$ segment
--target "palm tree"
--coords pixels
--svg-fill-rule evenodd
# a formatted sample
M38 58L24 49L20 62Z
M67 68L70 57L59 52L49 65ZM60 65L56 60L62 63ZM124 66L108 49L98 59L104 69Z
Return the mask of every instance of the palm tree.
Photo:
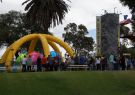
M120 2L124 5L129 7L130 10L131 8L131 12L134 13L135 11L135 0L120 0Z
M66 1L60 0L26 0L22 5L26 4L27 2L26 8L25 6L25 11L29 11L27 13L27 17L28 21L30 21L32 23L36 23L40 25L42 29L46 32L44 33L48 33L48 29L51 27L55 27L57 25L62 24L62 20L64 19L65 15L68 11L69 9L69 5L64 2Z

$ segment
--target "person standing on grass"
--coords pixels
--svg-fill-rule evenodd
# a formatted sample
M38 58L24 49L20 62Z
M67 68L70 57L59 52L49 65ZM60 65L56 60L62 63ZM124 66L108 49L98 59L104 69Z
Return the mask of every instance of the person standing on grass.
M75 64L74 59L72 56L70 61L71 65L74 65Z
M41 71L41 60L40 55L37 59L37 71Z
M113 70L118 70L119 68L119 64L118 66L119 62L118 59L115 55L114 59L113 68Z
M30 54L27 59L27 71L31 72L32 60Z
M132 57L131 60L133 68L134 70L135 68L135 58Z
M96 66L96 70L100 70L100 58L96 58L96 64L95 62Z
M42 67L42 71L45 71L46 67L46 62L47 60L45 56L43 56L41 60Z
M120 63L122 70L125 70L126 66L125 61L125 57L122 55L120 59Z
M101 69L102 71L106 70L107 64L107 58L103 56L101 59Z
M130 70L131 68L132 62L130 57L128 58L127 59L127 70Z
M109 57L109 70L113 70L114 68L114 62L115 64L114 55L112 53Z
M59 57L57 56L54 57L54 63L53 61L54 66L54 70L57 71L58 71L59 61Z
M24 54L24 58L22 60L22 72L26 72L26 65L27 59L25 55Z
M79 64L79 57L77 55L74 57L74 60L75 64L74 62L75 65Z
M49 61L50 67L50 71L53 71L54 65L54 57L51 56Z
M85 64L85 57L84 56L80 56L80 63L78 64L82 65Z

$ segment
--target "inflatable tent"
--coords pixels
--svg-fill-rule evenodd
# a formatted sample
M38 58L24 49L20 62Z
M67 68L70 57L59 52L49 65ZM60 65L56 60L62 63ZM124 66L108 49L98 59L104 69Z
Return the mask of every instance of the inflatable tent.
M19 48L25 43L29 41L31 41L28 51L28 53L32 53L30 52L34 51L34 49L38 40L40 40L42 44L43 50L43 54L44 52L45 57L48 57L49 53L50 55L49 44L54 50L55 51L61 55L61 53L59 49L56 44L56 43L58 44L66 50L68 54L72 57L74 56L74 52L73 51L69 46L69 45L58 38L50 35L44 34L29 34L31 35L27 35L14 42L14 43L9 46L3 55L0 63L5 63L5 65L7 68L8 69L9 69L12 61L13 57Z

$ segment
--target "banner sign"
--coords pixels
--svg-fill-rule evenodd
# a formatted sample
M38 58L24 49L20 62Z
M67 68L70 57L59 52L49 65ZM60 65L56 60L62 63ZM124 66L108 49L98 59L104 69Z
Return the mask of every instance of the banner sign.
M100 56L101 54L101 16L97 16L96 19L96 33L97 47L97 56Z

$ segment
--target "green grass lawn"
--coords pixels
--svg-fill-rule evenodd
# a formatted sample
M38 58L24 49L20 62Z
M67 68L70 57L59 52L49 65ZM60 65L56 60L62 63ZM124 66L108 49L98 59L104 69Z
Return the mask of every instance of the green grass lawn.
M125 71L123 72L46 72L40 73L36 72L30 73L0 73L0 95L130 95L128 94L135 91L135 71Z

